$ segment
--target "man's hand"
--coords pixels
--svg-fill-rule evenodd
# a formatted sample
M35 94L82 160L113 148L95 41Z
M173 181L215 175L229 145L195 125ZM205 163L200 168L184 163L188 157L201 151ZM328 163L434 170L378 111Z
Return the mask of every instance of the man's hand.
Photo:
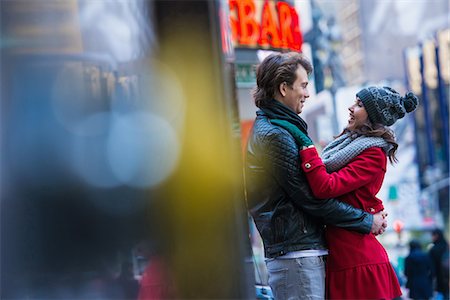
M387 226L387 222L386 218L388 214L386 213L388 212L381 211L373 215L373 222L371 231L374 235L378 235L383 234Z

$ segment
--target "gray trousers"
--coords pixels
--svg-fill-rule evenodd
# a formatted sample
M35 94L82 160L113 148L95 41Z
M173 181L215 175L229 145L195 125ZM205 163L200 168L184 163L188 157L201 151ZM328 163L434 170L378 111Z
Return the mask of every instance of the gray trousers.
M312 257L308 257L288 259L268 259L266 263L269 274L269 284L276 300L282 300L287 299L291 300L298 299L325 299L325 256L314 256Z

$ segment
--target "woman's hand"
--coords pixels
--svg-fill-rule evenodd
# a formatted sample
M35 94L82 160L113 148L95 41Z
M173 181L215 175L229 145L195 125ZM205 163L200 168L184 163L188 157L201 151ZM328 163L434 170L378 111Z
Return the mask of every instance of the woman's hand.
M299 146L303 147L307 147L313 145L313 144L310 138L305 134L296 126L289 122L285 120L284 120L275 119L271 120L271 123L279 126L287 130L294 138Z

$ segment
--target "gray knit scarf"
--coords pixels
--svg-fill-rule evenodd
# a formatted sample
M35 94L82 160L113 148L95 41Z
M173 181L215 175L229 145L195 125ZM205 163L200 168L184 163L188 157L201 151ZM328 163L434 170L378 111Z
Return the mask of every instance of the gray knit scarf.
M323 149L322 156L322 160L326 167L328 173L336 171L347 165L350 161L366 149L373 147L381 147L387 154L391 147L382 137L370 137L349 133L345 133L334 140Z

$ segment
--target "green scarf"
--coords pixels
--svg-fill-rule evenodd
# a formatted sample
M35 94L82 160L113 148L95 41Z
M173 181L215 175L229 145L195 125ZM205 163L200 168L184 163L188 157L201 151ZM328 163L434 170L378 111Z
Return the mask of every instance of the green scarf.
M295 125L303 132L307 135L307 125L305 121L291 109L285 105L278 101L273 99L265 106L260 108L263 113L270 119L276 119L285 120Z

